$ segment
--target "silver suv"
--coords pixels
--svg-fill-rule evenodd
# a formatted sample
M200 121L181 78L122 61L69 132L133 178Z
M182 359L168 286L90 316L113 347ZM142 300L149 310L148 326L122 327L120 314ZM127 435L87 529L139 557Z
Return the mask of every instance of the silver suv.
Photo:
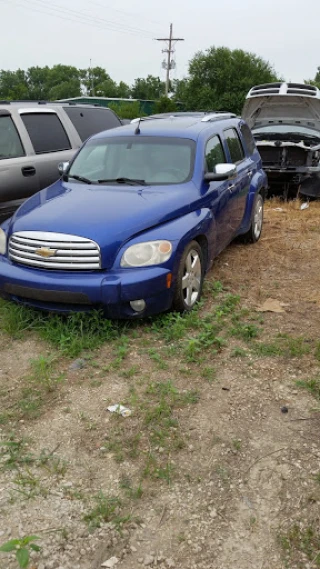
M121 121L112 110L97 106L61 103L31 102L0 102L0 221L10 217L23 201L31 195L53 183L59 177L58 166L60 162L69 161L85 140L92 135L102 131L121 126Z

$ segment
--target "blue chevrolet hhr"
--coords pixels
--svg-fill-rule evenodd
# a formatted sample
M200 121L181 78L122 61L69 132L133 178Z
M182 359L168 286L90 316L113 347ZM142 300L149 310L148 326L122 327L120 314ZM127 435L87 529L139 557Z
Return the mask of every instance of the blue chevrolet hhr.
M201 296L203 280L214 259L236 236L243 235L246 241L255 243L260 237L263 220L263 200L268 181L261 165L261 159L247 124L230 113L213 113L208 115L168 117L145 120L96 135L87 141L70 164L66 164L60 181L29 198L0 230L0 296L41 309L62 312L103 308L107 316L113 318L137 318L172 309L180 311L191 310Z

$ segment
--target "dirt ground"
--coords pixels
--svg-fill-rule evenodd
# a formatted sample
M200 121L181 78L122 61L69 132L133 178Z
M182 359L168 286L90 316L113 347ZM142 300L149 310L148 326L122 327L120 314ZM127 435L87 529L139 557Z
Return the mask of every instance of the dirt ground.
M320 567L320 448L319 444L320 348L319 334L320 314L320 203L313 203L302 212L299 203L270 202L266 206L263 236L257 245L232 244L217 260L208 276L199 321L210 323L218 302L237 297L246 325L230 329L219 349L210 344L203 353L198 343L190 345L194 331L188 327L178 339L168 338L169 328L161 333L152 322L142 323L129 332L122 357L111 341L91 353L80 354L81 362L75 362L41 340L31 329L15 340L1 333L0 392L1 410L6 412L0 425L0 525L0 544L25 536L36 535L42 551L31 553L30 569L98 569L101 565L118 569L137 569L145 567L188 569L312 569ZM34 417L15 404L26 395L26 380L33 394L38 389L31 361L53 358L50 374L62 379L54 390L48 373L46 399ZM174 422L159 422L159 432L149 431L151 406L159 385L168 390L159 403L164 406L165 397L171 397ZM116 417L106 410L108 404L125 402L133 412L128 418ZM0 553L0 569L13 569L19 566L13 554ZM268 298L278 300L281 312L257 312ZM120 498L112 514L112 500L104 501L103 496ZM224 289L217 295L211 294L217 281ZM209 341L203 327L200 343ZM188 340L188 352L182 348Z

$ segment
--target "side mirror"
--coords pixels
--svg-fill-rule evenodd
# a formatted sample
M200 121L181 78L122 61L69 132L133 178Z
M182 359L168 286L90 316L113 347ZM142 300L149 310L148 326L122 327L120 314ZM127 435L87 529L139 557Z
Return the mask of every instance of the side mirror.
M60 176L63 176L66 172L69 167L70 162L62 162L58 164L58 169Z
M229 179L235 177L237 172L236 165L227 163L217 164L214 168L214 172L209 172L205 173L204 178L205 182L221 181Z

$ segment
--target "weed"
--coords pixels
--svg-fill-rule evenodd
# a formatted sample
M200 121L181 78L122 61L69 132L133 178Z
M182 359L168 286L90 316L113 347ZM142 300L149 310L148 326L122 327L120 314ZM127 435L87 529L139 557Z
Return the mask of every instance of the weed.
M67 316L55 314L48 314L36 311L29 308L17 305L1 300L0 307L0 313L2 329L12 338L21 337L26 330L33 330L39 333L40 337L52 343L62 352L69 357L74 357L80 354L84 350L92 350L98 347L104 342L118 338L127 326L127 324L116 323L106 319L102 311L94 310L89 313L73 313Z
M203 367L200 372L201 376L205 379L210 383L214 382L217 379L216 374L216 369L212 367Z
M264 356L268 357L279 356L284 355L284 351L282 346L278 343L272 342L274 343L256 343L252 346L255 352L260 356L264 357Z
M247 357L248 353L247 355L247 351L240 347L235 347L232 351L230 355L235 358Z
M221 465L218 465L216 468L216 472L218 477L221 481L224 484L228 482L230 477L229 470L225 467Z
M120 375L125 378L129 378L133 377L139 372L140 368L139 366L135 365L126 370L122 371Z
M240 451L241 449L241 440L239 439L234 439L232 442L233 447L236 451Z
M9 541L5 543L0 547L0 551L6 553L14 552L19 566L21 569L25 569L28 567L30 558L30 550L34 551L39 552L41 548L37 544L33 543L41 538L33 535L29 535L19 539L14 539Z
M287 342L287 348L290 356L299 358L305 355L310 353L310 344L308 340L304 338L300 337L295 338L288 336L285 337L285 338Z
M92 419L83 412L81 412L80 411L79 416L80 421L84 423L85 429L86 431L90 431L97 430L98 426L98 422Z
M155 469L154 477L159 478L159 479L164 480L170 485L171 484L174 470L173 466L169 461L164 467L160 466Z
M158 364L158 368L163 370L168 369L169 366L168 365L164 360L162 356L153 348L152 348L148 350L148 354L150 358Z
M143 494L142 483L140 482L137 488L133 488L131 484L131 482L129 478L125 477L121 479L120 484L120 488L124 489L127 493L129 498L132 499L136 500L141 499Z
M19 472L13 481L16 486L13 490L26 500L32 499L37 496L47 496L48 494L47 490L41 486L40 479L33 474L29 469L25 468L23 472Z
M93 388L97 388L101 386L103 382L101 380L97 379L93 379L90 383L90 386Z
M235 310L240 301L240 297L237 295L228 294L221 303L215 310L215 316L219 319L220 319L230 314L234 313Z
M207 327L196 337L189 340L186 344L184 350L184 354L188 362L196 362L198 363L202 361L204 357L203 354L205 349L210 349L210 355L212 356L220 351L225 342L223 339L213 335L213 330L211 327Z
M245 341L249 341L258 336L259 332L259 331L256 325L252 324L244 324L238 323L237 325L232 328L231 328L230 332L232 336L236 337Z
M315 357L319 362L320 360L320 342L317 342L315 350Z
M305 355L310 353L311 350L310 341L307 339L299 337L292 337L286 334L279 334L274 341L267 343L256 343L252 345L253 348L256 353L261 356L269 356L271 357L276 356L300 358Z
M296 382L297 386L308 390L316 399L320 400L320 377L316 378L314 378L307 380L300 380Z
M11 470L18 469L22 465L31 464L34 462L34 458L32 454L28 451L28 444L26 440L22 439L18 440L12 435L8 441L0 441L0 464L2 467L2 469L7 469Z
M110 522L115 520L119 518L121 503L119 497L115 496L106 496L101 490L99 494L94 497L95 506L85 515L83 519L87 522L90 530L94 530L100 526L102 522Z
M309 526L309 527L302 529L297 523L289 529L287 533L279 536L280 543L283 549L290 558L295 559L297 554L301 554L303 565L305 567L305 559L302 558L306 556L316 567L320 567L320 538L318 532Z
M120 368L123 361L127 356L129 351L129 341L128 337L123 335L117 342L116 349L116 355L115 359L112 364L113 369L118 369Z

